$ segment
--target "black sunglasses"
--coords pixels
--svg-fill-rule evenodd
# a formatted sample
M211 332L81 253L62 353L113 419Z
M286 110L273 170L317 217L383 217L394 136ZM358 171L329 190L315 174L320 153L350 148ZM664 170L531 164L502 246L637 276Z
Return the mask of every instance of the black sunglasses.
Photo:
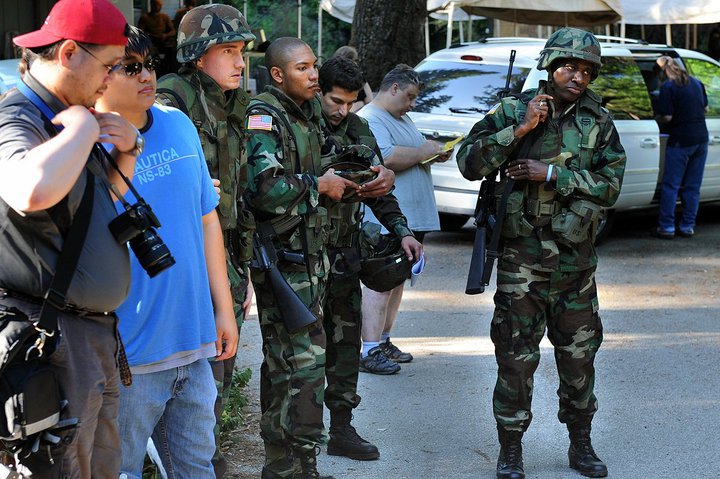
M142 72L143 67L150 72L155 71L160 65L160 59L155 57L146 59L144 62L134 62L122 65L122 68L127 76L134 76Z

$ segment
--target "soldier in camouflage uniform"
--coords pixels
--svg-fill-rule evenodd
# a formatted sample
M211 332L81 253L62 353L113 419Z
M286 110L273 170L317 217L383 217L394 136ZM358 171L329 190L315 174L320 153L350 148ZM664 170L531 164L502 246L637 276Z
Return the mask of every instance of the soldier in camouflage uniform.
M257 221L274 228L276 248L288 253L276 264L279 271L304 303L319 318L315 323L291 333L283 322L283 304L278 304L267 274L259 269L252 269L253 282L256 287L264 356L261 372L261 434L264 441L266 458L262 474L263 479L286 478L317 478L316 449L324 441L323 412L326 337L322 322L322 307L325 295L325 285L330 269L327 255L328 215L326 207L341 199L346 188L358 189L356 184L335 174L332 167L322 174L321 148L325 141L320 101L315 96L319 89L315 55L307 44L296 38L283 37L273 41L266 52L265 61L272 79L272 86L250 102L246 119L249 184L244 196Z
M329 204L330 230L328 253L331 266L323 315L327 341L326 377L325 403L330 411L328 454L345 456L359 460L377 459L379 455L377 447L361 438L351 424L352 410L357 407L361 399L357 392L360 357L362 319L359 246L358 239L361 217L360 200L370 208L387 229L402 239L402 244L409 258L419 258L423 247L413 236L394 196L389 194L394 182L394 173L382 165L376 142L366 121L350 111L363 85L362 73L357 65L350 59L338 56L326 61L320 69L319 80L322 93L321 101L332 148L340 148L359 144L367 146L376 152L370 159L371 169L379 173L377 178L362 185L361 192L355 201Z
M245 139L243 125L249 96L240 86L240 77L244 64L242 53L247 43L255 39L243 15L234 7L218 4L200 6L189 11L181 20L177 40L177 60L183 64L178 74L168 74L158 81L157 99L160 103L181 109L192 119L197 129L211 176L220 181L220 200L218 211L224 234L228 271L233 297L236 320L239 329L250 308L252 297L252 286L249 280L248 265L252 252L251 240L254 223L250 214L242 205L242 192L247 182L244 148ZM223 405L229 394L236 356L223 361L213 361L212 368L218 392L215 409L216 421L216 444L220 445L219 430ZM223 477L228 465L217 447L213 462L217 478Z
M457 154L459 169L466 178L476 180L500 170L502 179L497 189L502 193L509 179L515 181L507 200L507 208L502 233L504 248L498 265L495 310L491 326L491 338L495 346L499 374L492 399L501 447L497 468L497 478L524 478L521 439L532 418L531 405L534 372L539 362L539 344L546 330L554 348L559 377L559 420L567 425L570 436L569 461L571 467L590 477L605 477L608 469L594 452L590 440L590 425L598 404L594 393L594 358L603 338L594 273L598 262L593 243L601 208L613 205L619 194L625 167L626 156L609 112L601 106L601 98L586 87L597 77L601 66L601 47L593 34L573 28L562 28L549 37L536 68L548 71L548 80L535 89L502 100L499 106L474 126Z

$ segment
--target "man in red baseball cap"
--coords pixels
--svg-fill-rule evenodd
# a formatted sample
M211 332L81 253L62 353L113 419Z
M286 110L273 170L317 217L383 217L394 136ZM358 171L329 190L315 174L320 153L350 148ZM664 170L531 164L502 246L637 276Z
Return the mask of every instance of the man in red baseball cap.
M127 41L127 24L121 12L107 0L59 0L39 30L16 37L13 41L24 49L21 64L22 82L0 99L0 313L9 311L37 322L43 311L53 311L48 332L55 331L41 348L59 385L53 388L64 401L50 401L51 394L36 394L25 399L58 411L18 442L25 448L16 455L17 469L24 477L43 478L62 477L116 479L119 474L120 451L117 422L120 375L118 364L123 365L115 311L129 291L130 267L127 245L115 240L107 225L118 216L107 183L114 183L122 194L125 189L118 170L132 176L143 138L131 124L115 113L98 113L90 108L106 89L107 83L119 68ZM66 273L59 258L74 246L79 246L77 259L66 263L77 264ZM110 144L119 169L110 168L96 142ZM73 240L68 231L88 217L85 239ZM19 368L24 372L32 367L24 363ZM57 286L65 281L67 288Z

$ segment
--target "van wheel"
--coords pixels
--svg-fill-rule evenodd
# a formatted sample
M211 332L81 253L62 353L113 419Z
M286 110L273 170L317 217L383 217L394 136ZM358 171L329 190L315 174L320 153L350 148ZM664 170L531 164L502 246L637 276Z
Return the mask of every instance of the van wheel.
M442 231L457 231L461 229L468 221L470 217L466 215L451 214L445 213L440 213L439 216L440 222L440 226Z
M611 231L615 221L616 213L614 210L602 209L598 224L598 227L595 240L595 244L597 245L604 241L609 235L610 231Z

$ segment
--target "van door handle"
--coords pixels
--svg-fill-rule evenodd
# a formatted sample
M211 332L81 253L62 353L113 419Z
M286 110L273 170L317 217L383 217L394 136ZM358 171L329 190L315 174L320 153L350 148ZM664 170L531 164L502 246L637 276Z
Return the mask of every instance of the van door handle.
M712 136L711 138L710 136L709 144L711 145L720 144L720 136Z
M658 139L654 138L645 138L640 141L640 144L641 148L657 148L659 144L659 143Z

